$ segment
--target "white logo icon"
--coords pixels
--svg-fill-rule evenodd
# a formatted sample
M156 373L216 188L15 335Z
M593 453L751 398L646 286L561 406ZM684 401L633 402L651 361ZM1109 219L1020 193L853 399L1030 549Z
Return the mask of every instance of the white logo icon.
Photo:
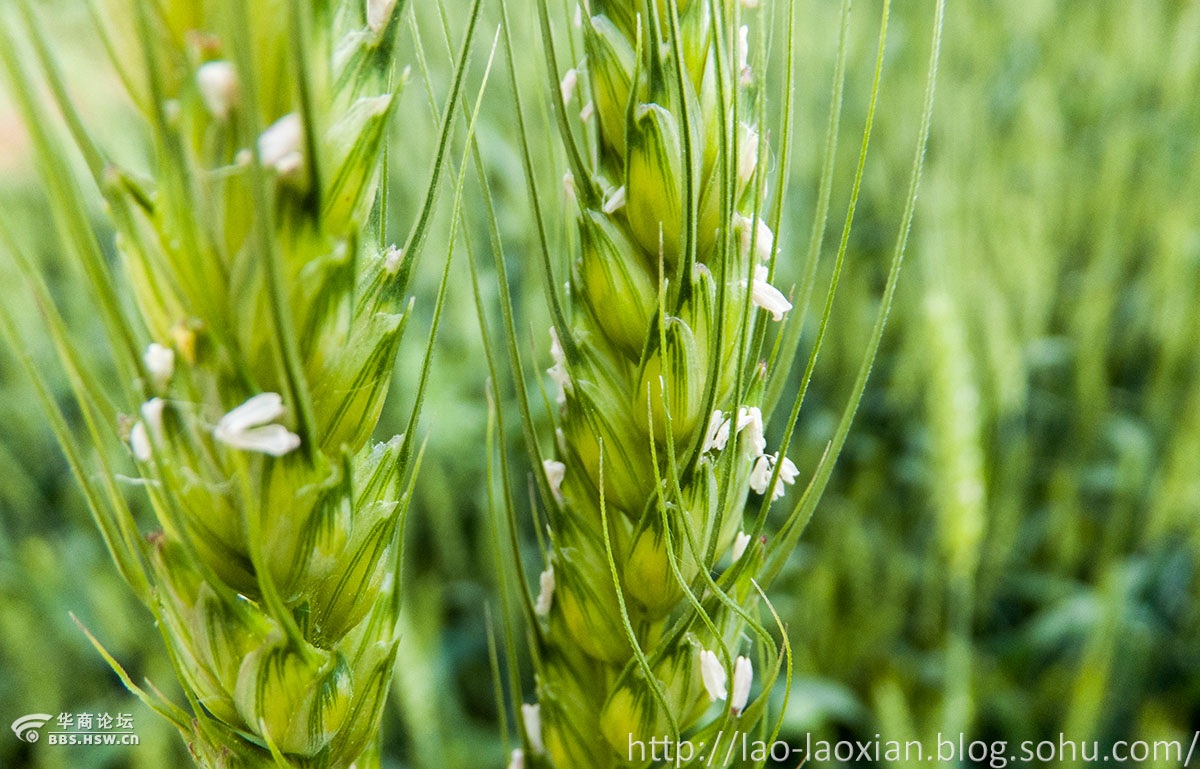
M19 739L30 743L34 743L38 741L40 736L39 729L53 717L48 714L39 714L35 713L26 715L14 721L11 727L13 731Z

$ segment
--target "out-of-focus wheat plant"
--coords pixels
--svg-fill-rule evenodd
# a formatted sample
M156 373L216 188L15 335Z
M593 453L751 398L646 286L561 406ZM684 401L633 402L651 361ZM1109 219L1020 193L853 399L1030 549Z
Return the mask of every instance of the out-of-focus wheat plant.
M1119 740L1160 743L1156 766L1180 765L1174 740L1186 755L1200 711L1200 434L1195 430L1200 379L1200 242L1197 225L1200 116L1191 95L1200 84L1200 7L1189 3L1077 4L1038 1L1020 6L951 4L947 12L943 65L910 262L861 413L820 514L779 584L778 610L791 624L798 678L783 733L789 740L846 735L935 742L938 732L988 742L1084 741L1103 754ZM829 345L813 389L808 432L835 415L833 383L854 375L857 335L852 320ZM874 218L894 208L891 184L883 174L864 185L858 248L881 261ZM849 273L842 290L850 306L869 306L884 269ZM920 46L894 48L896 73L919 65ZM883 94L881 111L913 98L903 85ZM793 454L799 463L824 451L824 443L812 437ZM875 148L899 166L896 148L881 132ZM1064 766L1091 765L1078 750L1061 758Z
M209 767L377 765L380 721L397 647L399 545L419 456L413 439L433 343L429 343L405 433L379 445L371 442L412 302L404 298L428 226L451 120L443 121L438 155L412 171L431 174L422 209L402 246L386 240L385 138L405 76L396 65L403 2L126 3L113 1L91 9L114 66L147 124L154 159L146 176L111 163L72 104L67 78L51 56L41 23L27 2L3 10L1 56L56 215L64 252L82 267L110 350L116 382L105 381L66 326L40 274L3 221L4 247L24 273L75 396L83 427L72 430L32 355L20 354L41 394L47 414L120 573L153 614L187 698L188 711L125 681L182 732L197 763ZM48 92L105 203L123 273L117 273L86 219L85 198L41 93ZM0 328L15 352L25 350L17 317L0 309ZM146 536L131 498L144 494L158 527ZM127 445L136 480L104 450L117 439ZM467 42L445 108L456 114ZM478 17L478 3L471 12L467 41Z

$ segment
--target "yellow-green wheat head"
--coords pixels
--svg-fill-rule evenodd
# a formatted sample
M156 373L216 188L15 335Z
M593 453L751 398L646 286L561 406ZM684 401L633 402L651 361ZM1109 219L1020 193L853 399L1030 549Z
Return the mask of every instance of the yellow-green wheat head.
M198 764L208 767L363 767L371 765L396 646L398 547L412 456L403 438L371 446L407 310L403 300L411 260L400 249L385 246L380 188L385 137L402 77L393 70L399 20L398 0L212 0L151 3L111 0L92 9L113 61L149 131L151 170L137 173L113 166L60 97L69 127L104 197L126 278L111 275L85 224L75 228L74 250L89 271L122 385L118 401L105 401L103 385L73 364L68 340L64 356L97 442L113 431L125 442L158 526L143 537L110 466L99 481L84 471L82 481L119 568L155 615L190 704L190 713L157 699L156 706L180 727ZM7 68L32 129L48 181L70 190L66 168L55 164L52 138L42 130L31 70L5 44ZM25 7L2 27L10 40L22 22L31 31L46 80L58 77L32 13ZM112 293L129 290L133 302L113 301Z
M764 91L755 58L761 15L744 2L593 0L576 20L584 57L561 80L571 171L564 180L577 205L578 252L552 339L557 458L544 462L551 547L537 602L537 704L524 708L526 749L518 760L569 769L649 765L648 741L727 729L754 730L763 718L766 698L749 695L769 688L777 657L756 617L756 577L765 551L742 530L748 493L782 495L797 473L791 462L767 451L762 410L767 367L761 352L792 305L772 284L776 253L772 231L760 215L766 190L767 143L760 129Z

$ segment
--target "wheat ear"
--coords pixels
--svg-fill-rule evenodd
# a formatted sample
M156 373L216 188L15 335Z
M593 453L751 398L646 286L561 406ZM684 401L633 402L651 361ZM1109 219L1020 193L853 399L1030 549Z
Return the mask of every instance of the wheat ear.
M578 251L566 296L552 296L551 377L556 387L556 458L543 462L550 546L534 610L538 632L536 662L538 701L523 708L526 741L521 761L549 761L558 768L644 766L650 740L679 740L683 734L734 723L743 730L754 729L765 711L761 698L752 699L755 661L769 685L779 662L771 643L747 645L744 638L768 639L753 612L759 597L752 580L763 563L764 545L741 532L748 493L781 496L797 474L789 459L767 452L762 409L766 367L758 353L792 305L772 283L776 252L773 231L759 214L766 185L761 89L739 3L593 1L579 18L585 60L567 72L554 92L570 164L566 187L577 204ZM551 43L543 9L544 40Z
M35 15L25 2L1 24L3 59L63 226L65 248L86 270L120 381L116 401L100 374L84 365L31 264L19 256L41 302L85 419L87 437L101 453L114 436L125 442L158 526L143 538L115 466L105 459L95 474L55 402L44 402L120 571L156 617L190 706L190 713L137 689L183 732L195 761L203 767L360 767L377 765L380 721L397 649L399 542L418 458L411 437L371 442L411 304L404 296L429 217L442 159L435 158L424 207L403 247L386 243L385 143L405 76L395 70L403 2L387 0L140 3L97 1L92 10L114 64L149 129L153 161L147 178L116 166L104 155L75 111ZM126 278L112 272L86 219L81 188L57 150L35 76L16 51L16 39L24 37L104 200ZM441 130L443 150L462 84L465 43ZM5 336L18 345L16 324L1 312ZM406 435L417 425L418 393ZM479 16L474 4L467 40Z

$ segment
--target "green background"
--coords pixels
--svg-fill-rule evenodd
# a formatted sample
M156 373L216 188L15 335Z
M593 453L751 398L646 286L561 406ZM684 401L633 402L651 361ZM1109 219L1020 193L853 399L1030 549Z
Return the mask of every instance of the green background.
M933 746L938 732L982 740L1182 740L1185 749L1200 718L1200 99L1200 2L965 1L948 4L933 129L902 281L882 349L833 480L796 554L770 594L792 640L796 670L780 738L919 740ZM26 381L7 350L0 346L0 724L0 767L167 767L187 763L180 739L121 686L69 616L77 616L132 674L172 691L173 677L149 614L136 605L112 568ZM441 333L426 421L427 454L409 530L404 636L386 728L388 766L467 768L504 763L487 653L487 611L498 622L485 498L485 374L473 299L461 260ZM803 473L816 466L848 395L875 314L900 218L918 127L933 3L901 1L892 9L878 114L834 318L790 452ZM837 2L797 1L796 129L777 284L798 283L817 196L838 31ZM519 299L518 326L544 364L546 318L507 76L493 75L478 132ZM20 126L0 89L0 206L42 264L84 350L104 359L77 269L58 258L54 232ZM78 99L112 153L135 164L145 145L78 3L58 0L44 14ZM854 4L830 227L819 275L827 282L865 120L881 7L877 1ZM132 713L141 744L135 748L88 749L20 743L6 724L29 713ZM395 232L403 232L425 182L435 132L422 87L408 89L391 159ZM445 215L415 288L420 310L399 359L393 411L385 415L381 436L402 429L448 228ZM0 260L3 300L26 320L25 339L69 399L37 316L7 258ZM546 203L564 232L555 136L543 112L533 108L531 124ZM518 73L530 95L546 89L535 30L518 28ZM431 8L416 12L437 88L449 71ZM480 247L486 224L477 190L468 192L465 228ZM504 437L511 456L522 462L515 407L502 402L513 434ZM478 46L475 86L497 21L492 8ZM531 0L510 2L513 19L533 19ZM574 4L550 2L560 28ZM772 77L779 78L783 45L774 39Z

